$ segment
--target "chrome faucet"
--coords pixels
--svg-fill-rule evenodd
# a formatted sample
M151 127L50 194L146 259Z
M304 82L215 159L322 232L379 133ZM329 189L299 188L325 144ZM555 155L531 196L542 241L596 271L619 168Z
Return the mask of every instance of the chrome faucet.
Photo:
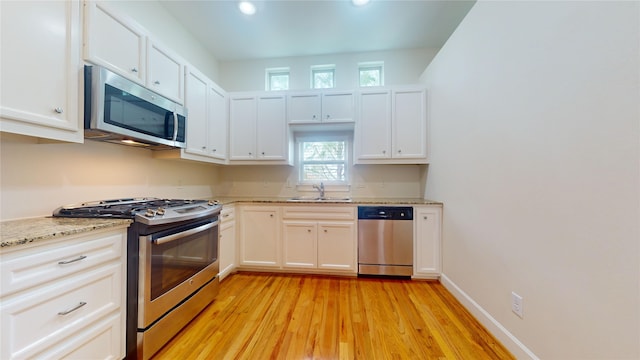
M320 194L320 198L323 199L325 196L325 191L324 184L321 182L319 186L314 184L313 187L314 189L318 190Z

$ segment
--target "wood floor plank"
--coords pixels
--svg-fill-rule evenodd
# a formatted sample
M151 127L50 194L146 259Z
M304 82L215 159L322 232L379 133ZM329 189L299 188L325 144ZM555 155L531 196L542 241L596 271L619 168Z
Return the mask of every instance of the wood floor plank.
M333 277L328 276L251 273L237 273L222 281L217 299L155 355L154 360L171 359L296 359L382 359L515 359L505 348L482 327L442 285L437 282L385 279Z

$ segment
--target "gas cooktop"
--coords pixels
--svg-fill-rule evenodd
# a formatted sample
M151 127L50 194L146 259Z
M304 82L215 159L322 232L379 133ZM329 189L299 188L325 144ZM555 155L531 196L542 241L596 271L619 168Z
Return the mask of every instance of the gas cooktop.
M132 219L143 223L152 225L187 220L207 215L220 211L221 207L217 201L201 200L169 199L151 198L125 198L118 199L95 201L63 206L53 211L53 217L99 218L115 218Z

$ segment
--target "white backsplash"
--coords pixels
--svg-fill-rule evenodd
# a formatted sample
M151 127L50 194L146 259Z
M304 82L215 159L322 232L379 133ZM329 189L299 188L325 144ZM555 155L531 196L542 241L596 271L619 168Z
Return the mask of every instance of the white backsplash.
M0 220L6 220L50 215L57 206L88 201L127 197L204 198L248 196L255 197L284 197L313 194L298 191L296 181L296 168L289 166L217 166L203 163L175 160L156 159L149 150L87 140L85 144L41 143L33 138L3 133L0 137L0 177L2 189L0 200ZM380 197L422 198L424 193L425 165L357 165L352 168L352 183L349 192L335 193L331 187L327 188L327 196Z

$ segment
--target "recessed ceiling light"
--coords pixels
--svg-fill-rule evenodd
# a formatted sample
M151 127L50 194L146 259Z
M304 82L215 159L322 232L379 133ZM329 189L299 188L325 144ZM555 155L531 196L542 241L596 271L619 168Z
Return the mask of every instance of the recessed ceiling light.
M256 6L252 3L248 1L241 1L237 4L239 9L242 13L247 15L251 15L255 14L256 10Z
M363 6L367 4L371 0L352 0L352 3L356 6Z

